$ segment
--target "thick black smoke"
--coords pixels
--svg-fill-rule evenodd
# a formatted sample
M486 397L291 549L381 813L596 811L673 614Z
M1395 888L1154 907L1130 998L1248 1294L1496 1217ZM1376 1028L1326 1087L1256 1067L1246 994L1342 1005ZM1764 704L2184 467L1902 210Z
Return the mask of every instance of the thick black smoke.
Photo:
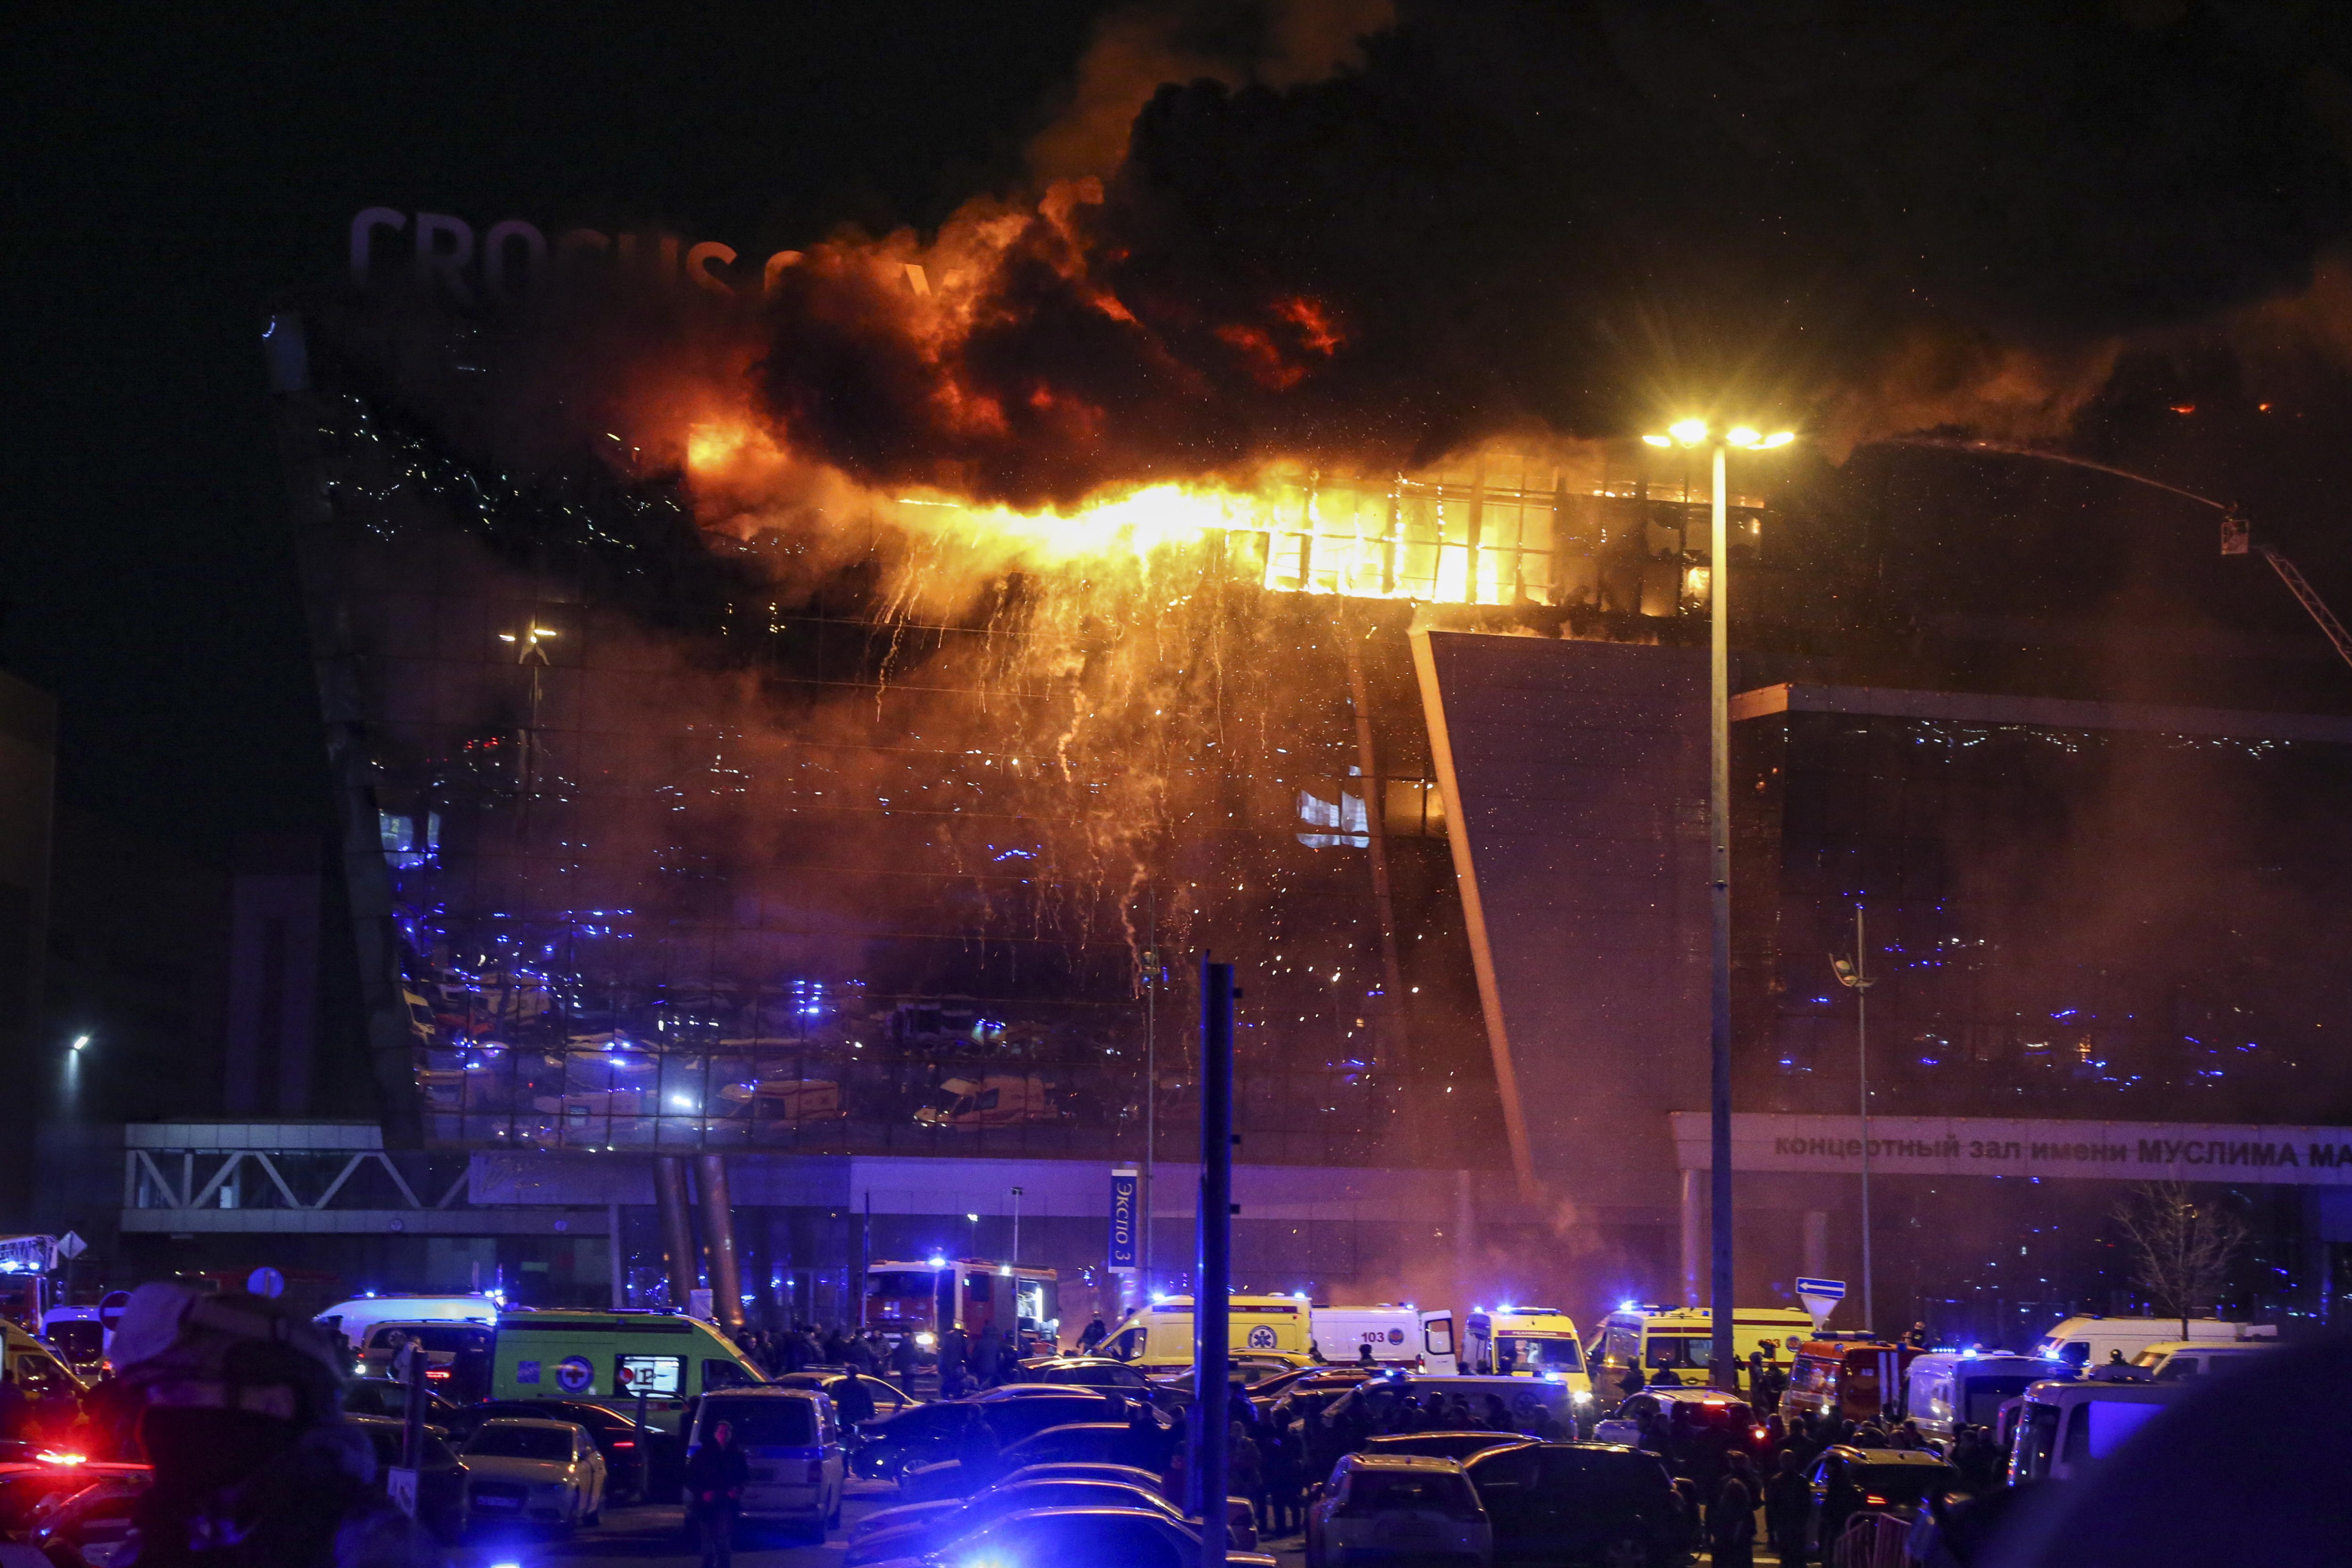
M820 249L782 291L761 388L793 440L876 482L929 481L1020 502L1073 499L1105 482L1239 468L1271 454L1405 463L1531 420L1579 434L1621 433L1695 401L1855 434L1874 422L1857 405L1930 409L2030 355L2055 358L2296 288L2352 216L2352 42L2343 13L2320 5L2121 5L1453 4L1403 6L1398 26L1363 41L1363 67L1283 90L1207 82L1164 87L1144 110L1100 203L1031 222L947 330L911 323L887 275Z

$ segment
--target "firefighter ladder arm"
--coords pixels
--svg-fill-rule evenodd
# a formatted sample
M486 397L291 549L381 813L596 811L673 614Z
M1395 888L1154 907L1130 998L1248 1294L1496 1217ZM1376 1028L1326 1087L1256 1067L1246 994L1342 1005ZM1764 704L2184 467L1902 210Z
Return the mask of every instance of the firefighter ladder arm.
M2294 564L2280 552L2265 546L2256 546L2257 552L2270 564L2284 585L2312 617L2345 662L2352 666L2352 636L2315 591Z

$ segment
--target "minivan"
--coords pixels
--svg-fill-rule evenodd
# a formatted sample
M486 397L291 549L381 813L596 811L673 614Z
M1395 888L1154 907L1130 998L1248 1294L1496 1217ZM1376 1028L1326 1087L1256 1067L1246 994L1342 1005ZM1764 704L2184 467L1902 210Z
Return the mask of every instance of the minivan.
M2029 1388L2011 1441L2009 1468L2010 1484L2078 1479L2091 1464L2105 1458L2166 1406L2186 1396L2194 1384L2184 1383L2158 1384L2087 1381L2036 1383Z
M1993 1429L2000 1405L2023 1394L2032 1384L2052 1378L2052 1365L2034 1357L2000 1353L1934 1352L1918 1355L1909 1365L1903 1413L1927 1436L1948 1443L1955 1438L1962 1426L1974 1426Z
M845 1482L845 1453L838 1422L830 1398L814 1390L768 1386L705 1394L693 1402L685 1425L688 1458L708 1441L720 1422L729 1425L748 1465L749 1476L740 1504L740 1517L745 1522L794 1526L812 1531L818 1539L839 1521Z

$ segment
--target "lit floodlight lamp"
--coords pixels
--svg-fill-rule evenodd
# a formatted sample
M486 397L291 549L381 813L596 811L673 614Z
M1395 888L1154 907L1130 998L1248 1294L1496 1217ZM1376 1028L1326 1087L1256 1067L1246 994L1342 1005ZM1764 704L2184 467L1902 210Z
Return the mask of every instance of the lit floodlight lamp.
M929 1267L935 1269L945 1268L945 1258L940 1255L932 1255L928 1261Z
M1752 448L1760 445L1763 438L1760 433L1749 426L1741 426L1734 427L1726 434L1725 440L1727 445L1741 448Z
M83 1051L90 1043L91 1037L89 1034L83 1034L77 1037L71 1043L70 1049L76 1052Z
M1678 443L1686 447L1695 446L1705 440L1708 434L1708 427L1703 420L1692 418L1678 421L1668 427L1668 434Z
M1641 437L1644 443L1653 447L1664 448L1673 446L1672 438L1666 436L1655 434L1645 434Z
M1792 443L1797 438L1793 431L1781 431L1766 436L1759 444L1764 448L1769 449L1780 447Z

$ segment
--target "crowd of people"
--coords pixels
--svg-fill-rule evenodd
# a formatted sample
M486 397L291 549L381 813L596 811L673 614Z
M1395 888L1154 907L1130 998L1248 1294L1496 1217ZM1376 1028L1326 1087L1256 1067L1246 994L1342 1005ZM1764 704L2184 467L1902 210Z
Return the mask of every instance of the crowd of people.
M1023 1350L992 1324L974 1335L952 1327L939 1338L935 1356L919 1347L912 1334L887 1341L879 1331L799 1325L789 1330L745 1329L737 1337L738 1348L770 1378L820 1366L850 1368L866 1375L886 1376L903 1386L935 1359L940 1397L951 1398L1014 1381Z

